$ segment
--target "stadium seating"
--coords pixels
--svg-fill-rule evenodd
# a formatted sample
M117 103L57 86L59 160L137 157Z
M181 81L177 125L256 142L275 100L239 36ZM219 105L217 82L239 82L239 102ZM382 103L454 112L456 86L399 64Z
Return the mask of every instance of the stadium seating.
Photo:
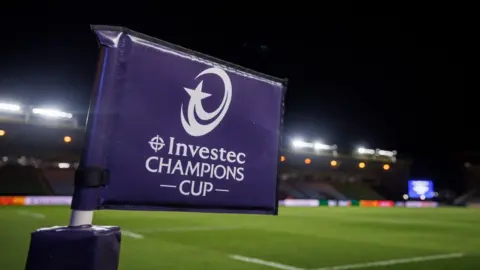
M324 195L325 198L328 199L343 200L347 200L348 198L337 190L331 185L327 183L319 182L312 182L314 183L309 183L309 187Z
M337 190L343 194L349 199L356 200L384 200L384 198L367 185L359 183L337 183L332 185L337 189L335 190Z
M280 200L284 200L288 198L289 198L288 194L285 192L279 189L278 194L278 199Z
M12 164L8 163L0 166L0 190L2 195L52 195L53 193L52 188L42 173L41 170L32 166L23 166L19 164Z
M300 184L296 185L296 188L301 192L306 195L311 199L330 199L324 195L323 195L317 191L318 190L313 189L307 185L302 183L303 184Z
M282 181L279 188L280 191L286 193L289 198L302 199L308 199L309 197L301 192L297 190L292 186L286 183L286 181Z
M44 169L43 172L44 175L50 184L53 191L56 195L72 195L74 190L74 177L75 169Z
M40 169L32 165L22 165L15 163L8 163L0 166L0 191L2 195L72 195L74 190L74 168L63 169L57 168L51 166L46 168ZM281 182L278 190L279 194L279 199L291 198L300 199L357 200L380 200L385 199L367 184L359 183L337 183L331 184L324 181L308 179L297 177ZM463 199L473 201L480 201L480 190L470 194Z
M58 195L69 196L73 194L74 188L74 174L77 163L67 162L43 161L36 159L22 157L22 160L13 157L0 161L0 195ZM308 174L292 173L287 177L282 176L278 190L278 198L282 200L287 198L298 199L343 200L381 200L385 198L378 194L384 194L388 198L393 198L387 193L388 187L383 191L378 184L366 182L347 182L345 175L337 173L333 179L329 174ZM478 191L475 196L468 196L468 198L478 196Z

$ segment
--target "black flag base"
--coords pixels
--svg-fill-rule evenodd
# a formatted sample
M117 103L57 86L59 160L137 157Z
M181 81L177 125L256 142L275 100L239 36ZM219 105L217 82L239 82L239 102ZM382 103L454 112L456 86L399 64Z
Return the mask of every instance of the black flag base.
M121 232L119 227L111 226L88 226L77 228L62 226L47 228L42 228L37 230L31 234L31 241L25 270L117 270L119 263Z

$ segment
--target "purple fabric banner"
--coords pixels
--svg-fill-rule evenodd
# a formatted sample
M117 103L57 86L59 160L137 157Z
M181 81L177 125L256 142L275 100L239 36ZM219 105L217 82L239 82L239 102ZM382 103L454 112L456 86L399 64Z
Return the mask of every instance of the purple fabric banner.
M94 30L100 43L104 48L102 68L91 111L93 117L89 120L86 149L82 162L83 166L94 166L109 169L110 183L103 189L99 209L163 210L271 214L277 214L277 171L280 134L283 112L283 101L285 90L285 81L254 72L123 28L103 26L94 26Z

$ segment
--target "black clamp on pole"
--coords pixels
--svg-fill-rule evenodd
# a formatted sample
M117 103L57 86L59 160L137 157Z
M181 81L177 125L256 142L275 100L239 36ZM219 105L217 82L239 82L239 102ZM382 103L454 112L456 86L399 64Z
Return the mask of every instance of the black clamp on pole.
M74 181L75 187L82 188L89 188L106 186L109 182L109 177L110 175L108 170L101 168L89 167L84 168L78 168L75 172L75 179Z

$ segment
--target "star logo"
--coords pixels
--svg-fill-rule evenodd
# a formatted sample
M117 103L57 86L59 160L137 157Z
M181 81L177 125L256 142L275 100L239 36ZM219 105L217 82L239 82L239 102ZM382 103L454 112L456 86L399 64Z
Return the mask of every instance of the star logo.
M224 95L220 106L212 112L205 111L202 104L202 100L211 96L211 94L203 92L203 81L200 81L195 89L185 88L183 89L189 94L190 98L187 108L187 117L184 116L183 103L181 106L181 122L183 127L188 134L195 137L203 136L209 133L219 125L227 112L231 102L232 96L232 83L227 73L222 69L215 67L204 70L195 79L207 74L217 75L222 81L224 86ZM210 123L203 124L198 122L197 118L201 120Z

